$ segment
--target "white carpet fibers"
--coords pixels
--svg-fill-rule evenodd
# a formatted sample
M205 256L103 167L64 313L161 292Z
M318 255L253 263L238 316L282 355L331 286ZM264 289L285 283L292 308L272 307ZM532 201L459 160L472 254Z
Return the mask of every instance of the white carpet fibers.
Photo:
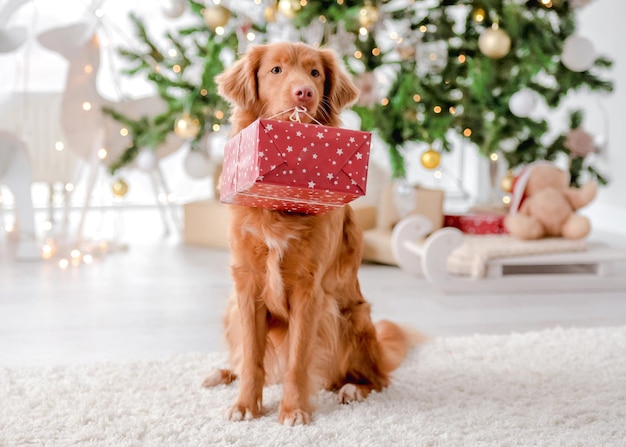
M165 361L44 368L0 368L0 446L56 446L79 445L134 446L427 446L617 446L626 443L626 327L587 329L561 329L506 336L482 336L435 339L412 353L395 375L394 383L381 393L373 394L364 402L347 405L336 404L333 394L325 392L316 397L317 408L312 425L292 428L279 425L276 417L282 389L277 386L266 388L264 397L268 413L256 421L232 423L224 420L223 413L236 397L237 384L202 390L199 385L210 367L223 364L224 355L181 355Z

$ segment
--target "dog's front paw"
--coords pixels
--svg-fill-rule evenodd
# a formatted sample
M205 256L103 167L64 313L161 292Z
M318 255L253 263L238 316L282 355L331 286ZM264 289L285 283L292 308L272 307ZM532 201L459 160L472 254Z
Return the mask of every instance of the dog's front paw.
M226 419L230 421L249 421L260 416L261 412L258 408L249 407L244 405L234 404L226 413Z
M360 387L354 384L348 383L341 388L338 393L338 398L340 402L344 404L356 401L362 401L365 397Z
M237 376L231 370L223 369L215 369L205 378L202 384L203 387L212 387L223 384L229 384L236 380Z
M279 422L284 425L289 426L303 425L307 424L311 422L311 415L310 413L300 409L296 409L289 411L284 411L281 409L279 416Z

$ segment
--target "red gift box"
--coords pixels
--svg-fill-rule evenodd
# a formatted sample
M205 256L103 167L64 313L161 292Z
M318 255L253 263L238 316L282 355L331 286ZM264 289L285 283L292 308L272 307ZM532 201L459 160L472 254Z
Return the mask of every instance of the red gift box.
M344 205L365 194L371 138L371 133L319 125L260 119L243 130L226 144L219 200L224 203L271 209L296 213L320 214Z
M464 214L444 215L444 226L449 227L453 227L458 229L465 233L472 234L479 234L483 235L488 234L502 234L507 233L504 224L505 215L501 214L493 214L478 213L474 214Z

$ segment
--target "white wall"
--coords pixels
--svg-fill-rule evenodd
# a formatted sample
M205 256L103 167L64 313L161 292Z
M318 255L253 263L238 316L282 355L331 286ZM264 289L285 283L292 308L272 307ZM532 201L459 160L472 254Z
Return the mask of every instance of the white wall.
M610 57L614 62L612 77L615 83L614 93L603 100L609 119L609 139L607 165L611 181L609 186L602 189L598 198L598 202L609 205L614 205L626 210L626 138L624 134L626 119L626 52L623 39L626 34L626 28L624 22L626 15L626 2L622 0L595 0L591 4L580 10L578 26L579 32L593 42L597 52Z

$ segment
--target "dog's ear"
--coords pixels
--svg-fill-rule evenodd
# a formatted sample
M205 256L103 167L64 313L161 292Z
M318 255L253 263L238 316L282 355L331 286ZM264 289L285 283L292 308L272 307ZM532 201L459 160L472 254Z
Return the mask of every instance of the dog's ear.
M334 52L328 49L320 50L326 76L324 90L324 94L327 99L325 106L329 108L328 112L333 116L339 114L343 108L353 103L358 99L359 91L349 76L340 65Z
M245 55L238 60L229 68L215 77L215 81L218 87L218 93L228 101L242 108L247 108L257 102L258 98L258 81L257 74L264 50L261 45L256 47L251 47Z

